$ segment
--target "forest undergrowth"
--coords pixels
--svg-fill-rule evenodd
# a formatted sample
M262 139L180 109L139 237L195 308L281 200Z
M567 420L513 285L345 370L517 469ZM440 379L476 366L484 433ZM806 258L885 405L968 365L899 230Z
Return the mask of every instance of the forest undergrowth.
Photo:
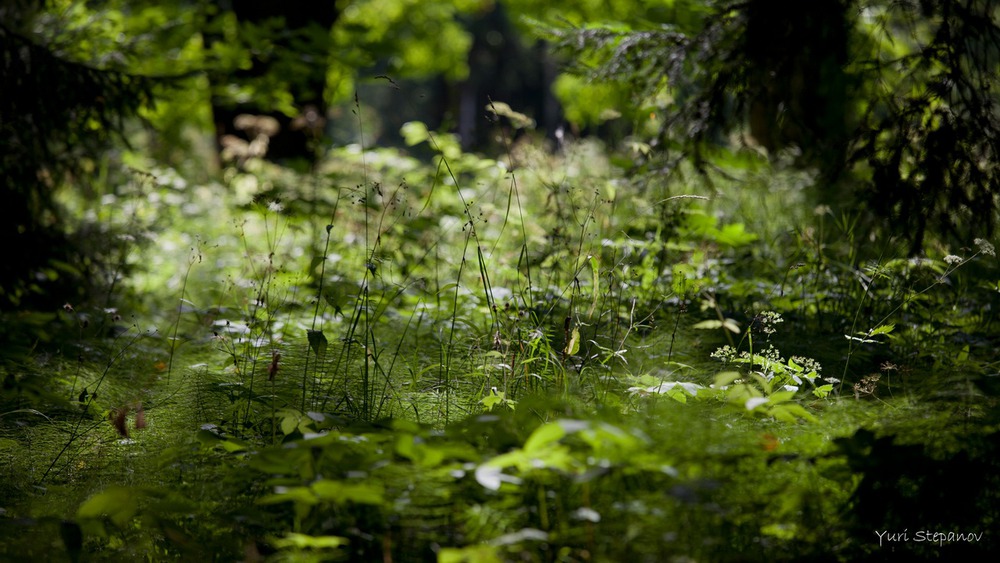
M809 177L774 169L756 156L734 156L711 182L689 170L665 172L645 164L641 153L616 155L595 141L576 141L554 151L513 122L498 160L462 152L456 139L411 122L402 129L409 149L333 148L312 171L298 172L255 158L230 154L217 182L125 153L100 194L66 196L64 203L108 249L109 263L99 271L104 294L59 310L12 319L39 337L5 353L0 432L0 557L17 560L691 561L917 559L985 554L995 550L997 522L997 265L993 245L983 238L967 249L933 245L925 257L906 257L904 243L870 238L857 218L810 205Z

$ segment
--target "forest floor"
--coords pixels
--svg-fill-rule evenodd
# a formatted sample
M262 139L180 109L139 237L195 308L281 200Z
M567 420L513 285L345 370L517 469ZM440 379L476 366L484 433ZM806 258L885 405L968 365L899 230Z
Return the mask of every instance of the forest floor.
M226 167L220 181L188 181L183 174L133 156L126 179L93 199L66 197L71 212L99 230L108 250L99 298L17 321L48 340L8 353L0 414L0 559L21 560L691 561L921 559L979 556L997 551L998 491L996 260L990 243L920 259L906 258L895 241L871 242L849 216L810 206L806 178L740 157L710 186L618 164L598 142L578 142L557 156L526 140L498 161L460 152L454 139L427 134L411 139L438 154L430 163L391 149L339 148L307 175L252 159Z

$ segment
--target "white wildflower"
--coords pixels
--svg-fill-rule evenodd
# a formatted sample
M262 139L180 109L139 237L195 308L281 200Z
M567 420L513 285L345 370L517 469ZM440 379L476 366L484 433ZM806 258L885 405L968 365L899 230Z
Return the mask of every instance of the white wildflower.
M992 244L984 239L976 238L973 243L977 246L980 253L990 256L995 256L995 250L993 244Z

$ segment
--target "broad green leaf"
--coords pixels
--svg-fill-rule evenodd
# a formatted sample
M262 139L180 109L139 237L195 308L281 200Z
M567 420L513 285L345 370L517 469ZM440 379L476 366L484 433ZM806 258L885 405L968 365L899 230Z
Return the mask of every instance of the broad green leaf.
M773 407L772 411L778 410L780 409L783 415L786 413L792 417L791 422L796 422L800 419L810 422L817 422L818 419L801 405L797 403L789 402Z
M697 396L704 386L689 382L665 381L646 387L634 387L629 389L630 392L638 392L654 394L665 394L681 402L686 402L686 395Z
M499 549L497 546L481 544L459 548L443 548L438 551L437 559L437 563L501 563L503 560L499 553Z
M787 542L793 540L798 532L798 526L794 523L781 524L773 523L761 527L761 532L766 535L776 537Z
M309 344L312 351L318 356L324 355L328 345L328 342L324 334L321 330L307 330L307 335Z
M638 436L608 423L593 423L587 428L580 431L579 436L593 449L594 454L621 460L649 442L643 435Z
M713 387L719 388L727 386L733 383L733 382L741 377L741 373L734 371L729 371L725 372L722 372L716 375L713 383Z
M257 500L257 504L278 504L286 502L292 502L309 506L317 504L319 500L314 492L307 487L299 486L294 487L276 487L273 494L263 496Z
M580 346L580 333L578 328L574 327L571 333L570 341L568 342L564 351L566 356L570 356L574 355L579 352Z
M218 432L209 429L203 428L196 433L196 438L198 442L204 446L213 447L224 439Z
M395 444L396 453L402 457L410 460L414 463L426 467L437 467L443 462L446 456L452 453L455 448L450 448L446 445L429 443L425 441L420 437L405 433L398 434Z
M967 362L969 357L970 349L969 345L965 345L959 353L956 358L956 362L961 363Z
M349 544L349 539L337 536L313 536L296 533L288 533L285 537L272 540L272 544L279 549L289 548L306 549L329 549L338 548Z
M452 282L441 286L438 291L438 295L442 295L446 293L450 292L458 286L458 283Z
M729 331L735 334L740 334L740 328L738 322L730 318L726 318L722 323L722 327Z
M282 447L264 449L247 458L249 466L263 472L277 475L284 474L299 474L301 469L310 465L311 455L308 449L299 447L295 448Z
M110 486L103 491L93 495L80 505L77 512L77 519L96 519L107 517L119 528L124 527L138 513L141 491L131 487L117 486Z
M510 121L511 125L516 129L533 129L535 126L535 121L531 118L524 114L513 110L507 103L496 101L492 101L485 108L487 112L499 116L507 117Z
M531 471L539 469L552 469L567 472L571 472L577 462L566 446L557 443L542 451L532 454L526 466L519 468L523 471Z
M416 121L412 121L403 124L400 131L405 143L409 146L414 146L427 141L430 137L429 131L424 123Z
M746 232L745 227L743 223L735 223L724 226L722 229L716 230L712 233L716 241L720 244L735 247L742 246L754 242L758 238L756 234Z
M480 401L484 406L488 410L492 410L493 407L504 402L504 397L502 393L498 393L494 391L491 391L490 395L486 396Z
M793 423L797 422L797 418L793 415L787 407L787 405L779 405L769 409L768 414L778 421Z
M247 443L241 440L233 438L229 438L231 439L226 439L220 442L220 445L227 451L231 453L246 451L248 447Z
M674 387L668 390L664 393L670 398L674 400L683 404L687 404L687 395L679 388Z
M895 326L892 322L888 324L884 324L870 330L867 336L874 336L884 334L888 334L894 331Z
M303 417L302 414L297 411L289 409L285 409L279 412L281 419L280 427L283 434L286 436L294 432L298 427Z
M772 404L776 404L785 402L791 400L795 396L796 392L788 390L783 390L781 391L776 391L769 396L769 400Z
M813 390L813 393L816 397L823 398L830 394L833 389L833 384L826 384L821 386L820 386Z
M566 435L566 431L560 422L554 422L545 424L536 429L526 441L524 447L525 454L533 454L542 450L553 443L558 441Z
M384 496L384 492L381 484L374 482L347 483L347 482L323 479L312 483L311 488L318 500L326 500L340 502L350 502L359 504L378 505L382 503Z
M685 298L694 293L697 289L698 284L695 280L696 272L693 266L685 263L675 264L672 269L672 292L681 298Z

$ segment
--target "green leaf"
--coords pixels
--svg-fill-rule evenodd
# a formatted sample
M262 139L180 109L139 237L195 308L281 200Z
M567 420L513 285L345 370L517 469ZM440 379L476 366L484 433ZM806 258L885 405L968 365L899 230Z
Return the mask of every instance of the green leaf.
M813 390L813 393L816 397L823 398L827 396L832 392L833 388L833 384L827 384L820 386Z
M196 434L197 441L204 446L213 447L223 440L223 437L218 433L208 429L201 429Z
M721 230L716 230L712 233L716 241L720 244L735 247L742 246L755 241L758 237L754 234L745 232L745 227L743 223L735 223L724 226Z
M619 427L606 423L594 423L579 432L579 436L592 448L595 454L603 457L627 461L629 456L648 444L649 440L635 435Z
M472 562L481 563L499 563L503 561L499 554L499 549L497 546L482 544L459 548L443 548L438 552L437 563L468 563Z
M318 503L318 498L309 488L300 486L294 487L276 487L276 492L270 495L265 495L257 500L257 504L278 504L288 502L309 506L314 505Z
M780 410L782 415L787 415L793 417L787 421L796 422L800 419L810 422L817 422L818 419L801 405L796 403L790 402L777 406L772 409L772 415L776 411ZM780 418L775 414L775 418Z
M512 126L516 129L533 129L535 126L535 121L531 118L524 114L513 110L507 103L496 101L491 101L485 108L487 112L492 113L497 116L507 117L510 121Z
M486 396L480 401L484 406L488 410L492 410L493 407L504 402L505 398L503 393L499 393L495 391L491 391L490 395Z
M789 541L793 540L798 532L798 527L795 523L781 524L773 523L761 527L761 533L778 538L784 541Z
M772 404L776 404L785 402L791 400L795 395L796 391L777 391L773 393L769 396L769 399Z
M314 353L318 356L324 355L327 348L328 342L324 334L321 330L307 330L307 336L310 347Z
M969 357L970 349L969 345L965 345L959 353L956 359L956 363L963 363L967 362Z
M407 459L418 465L425 467L438 467L449 454L463 454L456 448L451 448L446 445L430 443L421 438L408 433L399 433L395 442L395 450L398 455Z
M99 519L105 517L109 518L119 528L123 527L134 518L138 511L141 492L132 487L110 486L105 490L90 497L78 508L77 519Z
M869 337L884 334L888 334L894 331L895 326L892 322L888 324L884 324L870 330L868 334Z
M741 373L734 371L729 371L725 372L722 372L716 375L713 383L713 387L719 388L727 386L733 383L733 382L741 377Z
M312 459L309 450L305 448L270 448L259 451L248 459L249 466L266 473L277 474L297 474L304 470L308 470ZM337 437L336 433L332 433L327 436Z
M536 429L526 441L524 447L525 453L532 454L539 452L543 450L553 443L558 441L566 435L566 431L560 422L551 422L543 425Z
M570 341L568 342L564 351L566 356L571 356L579 352L580 346L580 333L578 328L574 327L571 333Z
M712 319L699 322L692 326L692 328L697 329L709 330L723 328L738 335L740 332L739 324L733 319L727 318L723 320Z
M233 438L221 440L220 444L225 450L231 453L245 451L249 448L246 442Z
M436 295L442 295L449 292L458 286L458 284L454 282L451 282L441 286Z
M417 121L413 121L402 124L400 131L405 143L409 146L414 146L424 142L430 138L430 134L425 124Z
M347 483L340 481L323 479L312 483L311 488L319 500L326 500L340 502L350 502L359 504L378 505L382 503L384 496L384 491L379 483Z
M674 294L683 299L689 298L699 291L704 282L699 279L697 271L691 264L684 263L676 264L672 267L672 280L671 287Z
M296 533L289 533L283 538L272 540L271 544L280 549L292 548L299 549L332 549L341 547L349 544L349 539L337 536L313 536Z
M278 413L281 419L280 428L282 433L286 436L295 432L303 418L303 415L298 411L291 409L284 409Z
M793 423L797 422L796 417L788 410L786 405L778 405L768 410L768 414L778 421L789 423Z

